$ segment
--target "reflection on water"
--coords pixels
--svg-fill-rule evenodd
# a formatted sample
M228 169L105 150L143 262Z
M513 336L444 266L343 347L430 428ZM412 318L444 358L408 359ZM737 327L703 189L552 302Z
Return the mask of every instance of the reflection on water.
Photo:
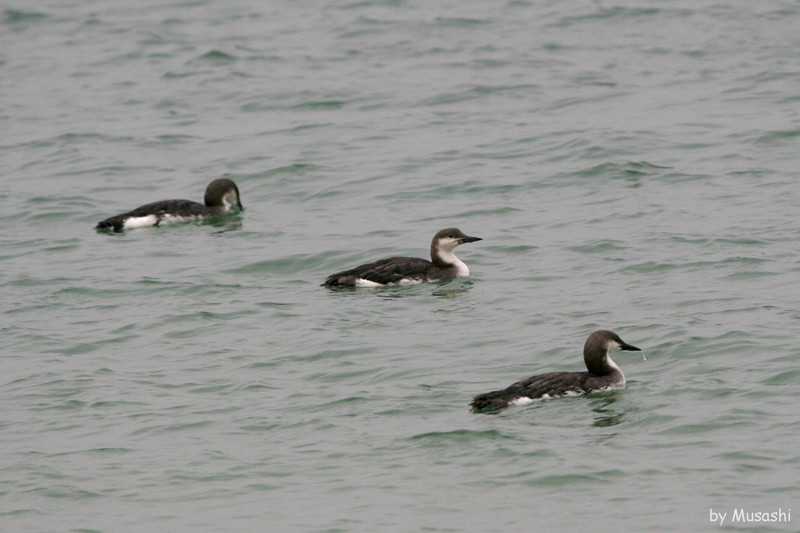
M617 392L610 392L597 399L593 404L601 404L591 410L596 414L595 419L592 425L595 427L608 427L618 425L625 421L627 412L609 408L612 405L617 402L618 398Z
M239 230L243 227L243 223L241 215L238 212L230 215L210 217L200 222L204 225L209 225L219 229L211 233L214 235L222 235L229 232Z
M797 70L786 66L800 44L800 4L791 1L605 8L590 2L459 2L459 14L445 3L380 2L240 2L129 3L64 1L0 10L2 82L5 142L0 143L0 282L5 386L0 388L0 446L12 468L3 468L3 530L101 529L110 507L118 530L264 530L420 529L441 523L454 530L534 529L698 531L708 522L708 506L774 507L795 497L800 461L796 457L796 290L797 258L786 245L797 238ZM589 331L609 327L662 358L657 369L620 355L647 387L551 400L474 416L467 406L472 397L541 371L581 371L580 348ZM397 253L425 258L431 229L456 225L492 239L464 249L464 260L480 275L412 286L327 289L319 286L334 269ZM247 210L192 223L99 236L91 228L105 216L178 190L195 199L210 177L232 177L241 187ZM639 437L655 427L658 439Z
M402 298L432 296L447 300L455 299L469 293L475 281L460 279L454 279L446 281L428 284L401 285L370 287L325 287L330 293L349 294L372 295L385 299L397 299Z
M443 282L441 282L436 289L432 291L431 295L445 299L454 299L468 293L472 288L474 284L474 281L466 279L456 279Z
M618 401L618 391L600 393L598 396L593 395L574 398L571 401L584 401L591 398L591 410L595 415L595 419L591 426L598 427L609 427L618 425L626 421L627 412L609 407ZM537 401L524 408L511 407L507 408L475 410L471 408L471 412L489 415L520 416L526 417L526 421L536 424L536 419L529 419L529 413L523 414L533 409L539 408L554 401L570 401L569 399L559 398Z

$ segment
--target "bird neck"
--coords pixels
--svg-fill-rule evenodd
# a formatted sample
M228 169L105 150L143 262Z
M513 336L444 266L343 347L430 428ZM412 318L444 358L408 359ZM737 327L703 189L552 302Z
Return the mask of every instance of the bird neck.
M431 250L431 254L432 262L437 266L441 268L454 268L457 270L458 274L462 276L469 275L469 269L452 251L444 250L438 248L432 245Z
M618 373L621 376L623 376L622 372L615 362L611 358L608 353L600 354L590 352L584 354L585 363L588 370L591 374L602 376L606 376Z

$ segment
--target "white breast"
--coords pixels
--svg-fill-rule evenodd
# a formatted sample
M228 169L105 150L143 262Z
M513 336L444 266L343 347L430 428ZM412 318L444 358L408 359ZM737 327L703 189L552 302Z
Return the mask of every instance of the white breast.
M456 259L455 265L457 268L457 275L460 276L469 276L470 274L469 268L468 268L466 264L461 261L457 258Z
M123 225L124 229L131 229L154 226L158 223L158 216L153 214L142 217L130 217L125 220Z
M178 216L167 213L161 216L160 225L193 221L202 219L204 217L198 216Z
M355 286L360 287L376 287L383 286L383 284L378 283L365 279L361 278L357 278L355 281Z
M469 276L470 272L468 267L451 251L440 251L439 256L446 264L453 265L457 270L457 276Z
M530 404L534 402L535 400L531 398L527 397L520 397L511 401L508 405L511 406L522 406Z

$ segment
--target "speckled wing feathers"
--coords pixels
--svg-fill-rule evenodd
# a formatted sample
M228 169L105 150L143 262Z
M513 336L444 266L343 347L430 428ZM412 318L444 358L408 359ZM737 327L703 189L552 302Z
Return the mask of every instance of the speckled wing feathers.
M179 216L187 217L198 216L209 216L214 213L211 209L204 205L190 200L164 200L141 206L133 210L104 220L98 223L96 229L112 228L116 232L122 231L126 219L131 218L145 217L151 215L155 215L160 219L167 213Z
M588 392L587 383L591 377L588 372L552 372L531 377L515 383L505 389L484 394L475 397L470 405L475 409L497 409L505 407L515 400L522 398L538 399L546 395L551 397L564 395L566 393L583 394Z
M405 278L426 276L429 271L436 268L432 262L420 258L398 257L393 257L361 265L354 268L336 273L328 277L322 285L329 286L354 286L357 279L363 279L381 284L389 284L396 283Z

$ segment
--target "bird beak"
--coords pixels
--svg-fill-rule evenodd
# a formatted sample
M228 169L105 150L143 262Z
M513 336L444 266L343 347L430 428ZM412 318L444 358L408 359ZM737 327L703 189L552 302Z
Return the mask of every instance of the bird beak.
M483 238L467 236L458 240L458 243L461 244L479 241Z
M631 351L641 351L641 349L637 347L624 343L620 345L620 350Z
M242 211L244 208L241 202L242 201L237 201L237 204L236 204L239 211Z

